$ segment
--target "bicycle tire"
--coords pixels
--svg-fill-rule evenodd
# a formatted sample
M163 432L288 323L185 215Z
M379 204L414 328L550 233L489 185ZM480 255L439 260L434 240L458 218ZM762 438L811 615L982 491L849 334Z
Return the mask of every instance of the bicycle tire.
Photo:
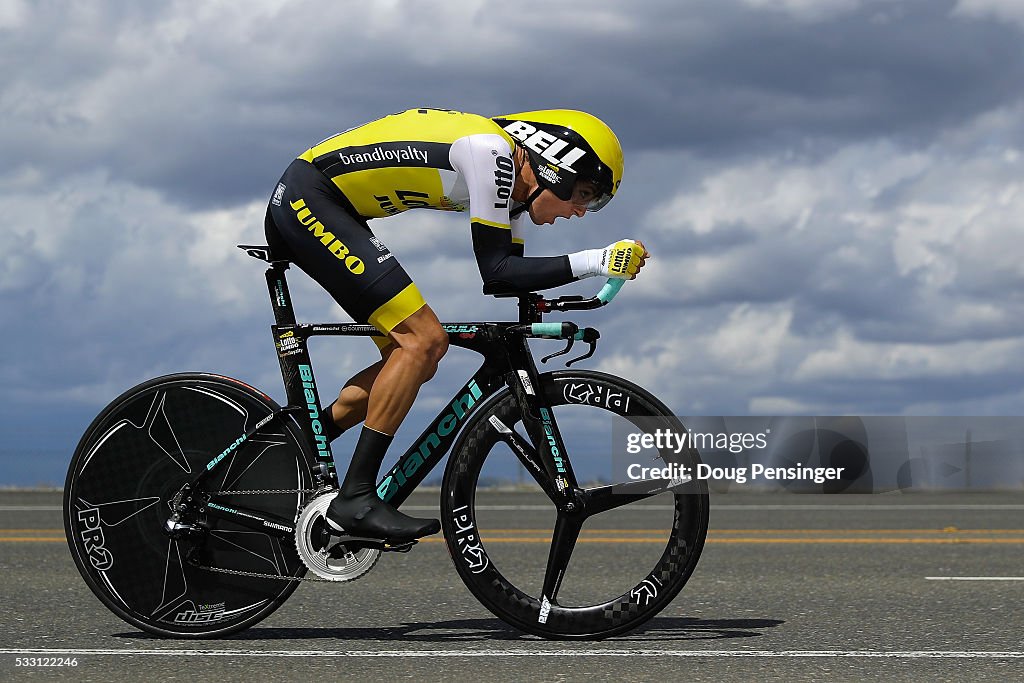
M64 523L71 553L80 572L95 596L118 617L152 635L180 638L214 638L240 631L266 618L290 596L305 571L291 539L285 540L210 517L204 540L172 540L164 531L173 496L214 458L260 420L279 408L272 399L241 381L206 373L182 373L152 379L124 392L100 413L84 434L71 460L64 490ZM234 449L212 479L215 490L293 490L290 494L220 495L217 502L263 511L293 520L306 501L300 490L311 488L314 459L297 424L289 416L270 423L242 447ZM206 566L276 575L283 578L257 578L210 571ZM196 544L201 567L185 560Z
M606 539L608 543L628 542L635 548L647 543L646 553L658 557L653 569L622 566L622 586L615 587L615 578L596 568L615 563L627 565L626 553L603 553L591 549L581 562L580 573L599 592L607 582L611 599L600 598L575 605L545 603L539 580L532 591L515 584L531 582L529 578L509 579L507 568L524 567L520 575L538 574L528 557L540 558L534 565L544 565L548 552L529 553L524 548L546 539L543 534L530 529L510 533L504 528L515 515L493 513L495 528L483 528L475 498L483 478L480 473L499 445L506 450L500 457L514 460L515 456L503 445L490 421L495 416L509 428L522 421L518 405L507 388L490 399L465 427L449 459L442 486L442 522L449 551L458 574L472 594L498 618L523 631L551 639L600 639L630 631L655 616L677 596L693 573L707 534L709 501L706 482L693 481L684 492L667 492L646 500L665 501L671 496L671 505L642 505L644 510L666 507L672 518L659 555L660 539L638 538L628 530L615 530L630 538ZM577 404L576 410L598 408L636 423L640 418L653 416L675 421L670 411L650 393L625 379L599 372L566 370L540 375L539 389L549 402L571 458L574 437L555 408ZM678 454L658 452L663 459L694 468L700 457L692 448ZM594 529L590 547L602 548L601 529ZM577 567L578 544L566 572L566 580ZM620 509L628 516L638 511L627 505ZM495 557L496 549L505 553L504 561ZM586 391L573 393L573 387L587 387ZM555 505L545 498L554 514Z

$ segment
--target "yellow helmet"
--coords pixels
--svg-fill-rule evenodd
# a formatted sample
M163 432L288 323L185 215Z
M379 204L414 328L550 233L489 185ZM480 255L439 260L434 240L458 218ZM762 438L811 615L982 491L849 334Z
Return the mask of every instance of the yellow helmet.
M559 109L532 111L495 117L491 119L526 150L539 185L550 190L562 200L570 200L576 181L592 181L598 186L598 197L589 202L587 208L594 211L604 207L617 192L623 174L623 156L621 146L613 131L597 117L581 111Z

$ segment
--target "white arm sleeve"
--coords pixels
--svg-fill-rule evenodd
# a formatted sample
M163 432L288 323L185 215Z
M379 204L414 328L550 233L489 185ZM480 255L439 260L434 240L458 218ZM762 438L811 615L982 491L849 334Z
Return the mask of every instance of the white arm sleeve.
M453 169L464 177L469 195L470 220L497 227L510 228L509 211L515 174L509 143L497 134L475 134L458 139L452 144L449 156Z

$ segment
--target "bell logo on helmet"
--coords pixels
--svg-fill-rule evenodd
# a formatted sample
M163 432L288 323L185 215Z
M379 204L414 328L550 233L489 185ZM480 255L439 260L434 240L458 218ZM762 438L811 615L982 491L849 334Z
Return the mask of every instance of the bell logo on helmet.
M567 141L560 139L554 135L538 129L534 126L522 121L514 121L503 128L506 132L525 146L540 155L544 159L561 168L574 172L572 165L582 158L587 152L577 147L572 147Z

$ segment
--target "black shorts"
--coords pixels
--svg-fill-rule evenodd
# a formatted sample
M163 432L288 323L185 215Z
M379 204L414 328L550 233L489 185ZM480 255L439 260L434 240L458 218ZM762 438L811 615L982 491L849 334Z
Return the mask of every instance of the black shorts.
M356 322L371 324L386 335L396 326L426 303L407 273L384 244L374 236L365 219L357 215L341 191L324 175L307 161L297 159L288 167L275 190L268 209L265 226L268 243L274 251L281 251L326 290Z

